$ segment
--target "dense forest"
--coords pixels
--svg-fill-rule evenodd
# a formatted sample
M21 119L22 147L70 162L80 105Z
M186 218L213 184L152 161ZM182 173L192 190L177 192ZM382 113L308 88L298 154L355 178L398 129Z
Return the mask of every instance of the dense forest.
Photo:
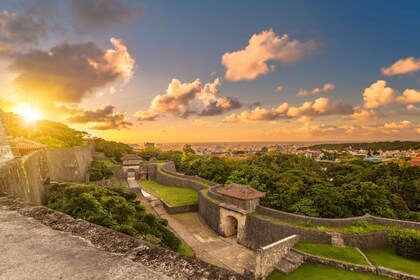
M359 216L367 213L378 216L420 221L420 168L411 166L403 159L378 163L374 163L358 160L353 160L340 163L319 163L306 157L279 153L257 154L248 158L204 157L195 155L191 147L185 146L183 152L172 151L162 152L154 148L147 148L138 154L145 158L152 157L173 160L179 171L188 175L196 175L215 182L225 184L232 182L247 184L267 194L261 203L268 207L294 213L317 217L326 217L331 218Z
M360 143L347 143L325 144L319 144L305 147L300 149L323 150L334 150L341 151L347 149L350 145L353 149L360 150L360 149L367 150L371 150L376 151L380 150L384 151L397 150L403 151L404 150L416 150L420 149L420 142L416 141L396 141L392 142L382 142Z
M161 244L170 248L176 251L182 242L167 228L167 220L161 219L151 214L145 212L145 209L137 202L135 193L127 193L120 189L116 188L85 186L78 186L70 184L63 184L53 186L50 191L48 199L48 206L53 209L63 212L73 217L82 219L100 225L134 236L143 238L155 244Z

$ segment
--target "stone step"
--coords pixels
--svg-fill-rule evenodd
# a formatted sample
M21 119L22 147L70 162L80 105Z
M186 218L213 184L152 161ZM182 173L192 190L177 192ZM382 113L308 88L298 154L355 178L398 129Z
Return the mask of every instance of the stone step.
M304 261L303 256L295 252L291 251L289 251L284 257L284 259L293 264L299 265L303 263Z
M330 233L331 239L331 245L335 247L345 247L345 244L342 235L338 233Z
M299 265L293 264L285 260L282 260L277 264L273 267L278 271L282 273L287 274L288 274L295 270L298 266Z
M302 264L304 263L304 261L303 256L295 252L291 251L289 251L282 259L279 263L274 266L275 269L280 272L285 274L289 274L290 273L296 269Z

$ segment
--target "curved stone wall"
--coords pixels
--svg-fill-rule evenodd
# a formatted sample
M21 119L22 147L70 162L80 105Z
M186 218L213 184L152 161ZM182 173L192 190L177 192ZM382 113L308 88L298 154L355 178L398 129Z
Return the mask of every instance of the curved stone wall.
M48 186L44 184L47 180L65 182L84 182L87 171L92 160L91 147L86 146L84 147L78 147L55 149L48 149L31 153L21 158L16 158L6 163L0 167L0 191L2 191L38 205L46 204L46 197L48 190Z
M367 221L373 224L392 226L400 226L408 228L420 229L420 223L416 222L407 221L377 217L367 214L363 216L347 218L321 218L305 216L281 211L261 206L257 206L257 211L265 215L278 219L291 222L311 222L315 225L337 227L342 227L351 226L353 222L358 221Z

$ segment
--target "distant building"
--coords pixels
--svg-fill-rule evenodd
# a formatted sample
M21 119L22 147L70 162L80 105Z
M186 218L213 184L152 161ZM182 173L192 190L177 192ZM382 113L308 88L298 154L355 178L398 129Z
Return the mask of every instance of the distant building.
M418 154L418 155L412 158L410 162L410 163L412 166L416 166L420 167L420 154Z
M269 153L268 152L268 148L267 147L263 147L262 149L261 147L260 153L265 154Z
M125 154L121 159L121 160L123 164L123 169L124 175L128 178L134 178L138 179L138 174L140 163L144 160L136 154Z
M144 147L155 147L155 143L151 142L145 142L144 145Z

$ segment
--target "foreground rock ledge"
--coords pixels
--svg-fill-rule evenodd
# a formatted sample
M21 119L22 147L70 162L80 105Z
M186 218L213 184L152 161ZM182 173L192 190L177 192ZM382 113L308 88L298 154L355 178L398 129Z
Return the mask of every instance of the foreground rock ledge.
M4 195L0 199L0 257L0 279L152 279L248 279L243 276L230 271L204 262L195 258L184 256L164 248L147 243L139 239L82 220L76 219L57 211L41 206L30 206L24 203L19 199Z

